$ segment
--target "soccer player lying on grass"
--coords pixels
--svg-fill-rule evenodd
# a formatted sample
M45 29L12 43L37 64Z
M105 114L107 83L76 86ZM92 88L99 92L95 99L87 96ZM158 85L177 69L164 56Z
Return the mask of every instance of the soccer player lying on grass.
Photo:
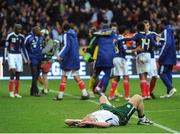
M116 107L111 105L106 96L101 96L99 100L100 102L100 104L101 110L96 111L87 115L82 119L66 119L65 122L68 126L79 127L95 127L106 128L112 126L123 126L127 124L128 122L128 121L135 111L137 110L138 114L139 120L137 124L140 125L149 125L153 123L148 119L145 117L144 112L144 106L142 97L139 95L134 95L128 102L128 103L122 106L120 106Z

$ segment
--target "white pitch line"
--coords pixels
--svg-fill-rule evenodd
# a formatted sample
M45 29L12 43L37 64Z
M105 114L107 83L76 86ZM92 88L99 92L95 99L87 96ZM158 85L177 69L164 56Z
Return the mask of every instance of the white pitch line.
M153 121L153 126L160 128L167 131L171 133L178 134L180 134L180 132L177 131L163 125L156 123ZM79 99L79 97L71 94L66 93L63 95L69 96L74 98ZM91 100L85 100L87 101L98 105L99 103L97 101ZM50 90L50 92L54 93L58 93L58 91ZM132 117L136 119L138 119L138 117L134 115Z
M157 113L166 112L175 112L180 111L180 109L171 109L167 110L169 109L165 109L163 110L156 110L156 111L154 110L150 110L146 111L146 113L150 113L157 112L155 113L159 112Z

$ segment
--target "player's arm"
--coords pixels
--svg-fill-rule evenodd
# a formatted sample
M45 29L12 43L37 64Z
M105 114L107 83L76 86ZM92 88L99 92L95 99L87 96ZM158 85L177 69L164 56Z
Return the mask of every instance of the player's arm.
M165 30L162 34L163 39L164 37L164 44L161 50L159 57L159 59L163 59L163 58L166 54L168 50L170 45L169 46L169 41L167 35L167 30Z
M23 49L24 52L22 53L26 54L23 56L27 58L28 65L30 62L30 60L28 52L30 48L30 35L26 37L24 41L23 47L24 51Z
M8 35L5 42L4 52L3 59L3 65L6 61L8 53L8 49L7 49L9 45L10 36Z
M67 37L67 34L64 34L64 39L63 37L64 43L64 45L60 52L57 54L57 60L61 60L64 59L64 58L67 54L70 48L70 44L69 46L70 42L69 44Z
M106 122L97 122L85 121L81 121L79 124L80 127L87 127L90 126L88 127L94 126L92 127L106 128L110 126L110 124Z
M84 56L84 60L87 62L91 61L92 56L94 53L95 49L97 45L96 41L97 37L95 35L90 41L90 42L87 49L86 48L86 52Z
M117 40L121 42L132 41L136 41L138 37L138 34L137 34L129 38L118 39L120 40Z
M23 41L21 45L21 50L22 56L24 60L25 63L29 63L30 59L29 61L29 57L26 49L24 43L24 38L23 36Z

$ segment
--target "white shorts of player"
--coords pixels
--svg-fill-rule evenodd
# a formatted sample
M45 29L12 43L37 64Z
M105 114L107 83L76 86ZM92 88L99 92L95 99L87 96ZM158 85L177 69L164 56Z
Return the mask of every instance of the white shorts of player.
M112 75L115 76L121 76L128 75L128 68L127 63L125 59L120 57L115 57L113 60L114 67L112 69Z
M151 63L150 70L149 76L151 77L156 76L158 76L158 72L157 68L156 59L155 58L151 58L151 62L150 65Z
M13 54L9 53L8 56L8 60L9 70L14 68L17 72L23 72L23 64L22 55L20 54Z
M141 53L137 55L136 60L136 66L137 74L141 74L147 72L149 75L151 64L150 66L151 62L151 58L150 53Z
M68 71L62 70L62 75L67 76L67 77L70 76L75 76L79 75L79 70L70 70Z
M91 116L97 121L95 122L106 122L110 125L108 126L118 126L119 124L119 120L118 116L107 110L99 110L97 111L96 111L92 113L91 112Z

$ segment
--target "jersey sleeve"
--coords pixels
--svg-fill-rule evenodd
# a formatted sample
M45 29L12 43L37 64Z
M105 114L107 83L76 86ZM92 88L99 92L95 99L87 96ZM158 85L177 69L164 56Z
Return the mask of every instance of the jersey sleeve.
M70 44L68 38L67 39L67 34L64 34L64 39L63 37L64 45L62 49L59 53L58 56L60 56L63 60L66 54L67 55L68 52L70 48Z

